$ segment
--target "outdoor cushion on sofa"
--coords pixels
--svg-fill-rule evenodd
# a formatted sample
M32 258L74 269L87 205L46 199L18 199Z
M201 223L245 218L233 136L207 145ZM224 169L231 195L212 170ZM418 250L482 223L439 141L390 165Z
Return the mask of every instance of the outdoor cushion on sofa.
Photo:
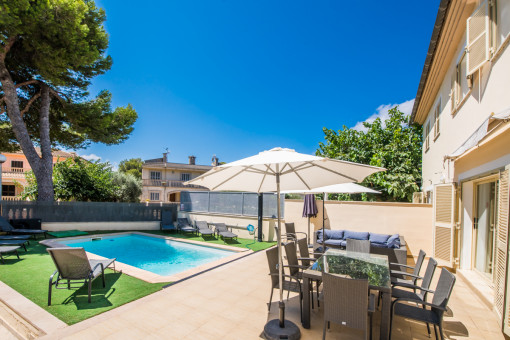
M335 246L340 246L345 247L346 245L346 241L341 239L337 240L338 239L329 239L324 242L326 244L324 245Z
M390 237L390 235L386 234L370 233L370 235L369 239L371 243L375 243L384 244L386 245L386 243Z
M386 242L384 243L371 242L370 245L374 247L381 248L388 248L388 246Z
M339 240L343 239L344 231L342 230L335 230L325 229L325 240L332 239ZM320 231L317 231L317 238L319 242L322 242L322 230L318 230Z
M369 233L367 232L360 232L350 231L346 230L345 232L344 230L344 239L349 239L364 240L368 240L369 238Z
M386 243L388 248L392 248L396 249L400 248L400 238L399 234L394 234L388 239Z

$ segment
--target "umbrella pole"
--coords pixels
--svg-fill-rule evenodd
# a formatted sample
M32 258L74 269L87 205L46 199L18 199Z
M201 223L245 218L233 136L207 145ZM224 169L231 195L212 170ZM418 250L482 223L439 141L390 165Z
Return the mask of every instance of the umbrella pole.
M308 244L310 247L310 216L308 216Z
M322 251L324 254L325 250L325 197L326 193L324 191L323 196L322 202L323 204L323 216L322 233Z
M279 299L280 297L279 304L279 325L282 329L284 327L285 315L285 305L283 301L283 263L282 258L281 235L281 223L280 200L280 180L279 167L280 166L276 165L276 175L277 197L277 213L278 219L277 223L278 229L277 228L278 256L279 283Z

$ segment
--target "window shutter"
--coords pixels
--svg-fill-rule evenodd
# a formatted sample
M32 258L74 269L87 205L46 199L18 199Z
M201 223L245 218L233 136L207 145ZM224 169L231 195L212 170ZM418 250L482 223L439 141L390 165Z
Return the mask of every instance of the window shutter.
M434 191L434 257L442 262L445 266L453 267L454 257L453 259L454 247L455 203L456 188L454 183L447 184L440 184L435 186Z
M453 114L453 112L456 107L456 89L457 71L458 67L457 65L455 72L453 72L451 80L451 89L450 93L451 107L451 111Z
M498 207L497 227L496 256L495 291L495 304L496 310L503 320L503 327L505 334L510 335L510 297L508 296L508 292L505 293L505 289L508 284L507 279L508 239L509 223L509 206L510 202L509 195L509 170L506 170L500 173L499 184ZM505 305L505 296L506 294L506 308Z
M488 4L487 0L481 4L467 20L467 71L468 75L472 74L480 68L489 58L489 27Z

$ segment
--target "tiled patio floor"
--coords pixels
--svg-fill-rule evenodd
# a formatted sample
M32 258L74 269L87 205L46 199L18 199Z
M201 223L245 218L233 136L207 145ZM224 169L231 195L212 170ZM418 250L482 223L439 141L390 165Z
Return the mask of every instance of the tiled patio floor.
M44 339L243 339L258 339L267 320L277 317L276 303L272 303L271 314L267 313L267 300L269 296L269 281L266 256L264 252L260 252L165 289L159 292L90 319L47 335ZM504 339L499 329L496 314L490 310L471 292L462 279L458 278L450 304L452 312L445 319L445 332L447 337L453 339ZM425 325L398 318L396 318L393 339L428 339ZM302 339L320 339L322 335L322 325L321 312L312 311L312 327L308 330L302 329ZM327 335L327 339L357 339L361 334L333 325ZM287 305L286 316L300 326L298 298L292 296ZM378 339L378 326L379 318L377 313L374 319L374 339ZM275 302L277 294L275 290Z

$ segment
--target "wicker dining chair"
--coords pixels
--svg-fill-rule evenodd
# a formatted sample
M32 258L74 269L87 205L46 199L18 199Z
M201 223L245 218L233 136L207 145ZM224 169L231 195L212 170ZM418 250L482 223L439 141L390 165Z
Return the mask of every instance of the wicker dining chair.
M324 324L323 329L323 340L326 338L326 329L330 322L334 322L347 327L362 330L364 333L364 338L367 339L367 325L368 317L370 317L369 332L368 334L370 339L372 338L372 315L375 310L375 296L372 294L368 294L369 290L368 279L352 279L326 273L322 273L323 285Z
M307 234L303 232L296 232L295 230L295 226L294 222L288 222L286 223L285 224L285 235L286 235L288 239L293 239L291 240L297 241L298 239L298 234L302 234L305 239L307 238Z
M266 251L269 269L269 274L271 277L271 290L270 297L268 305L268 311L270 311L274 288L279 288L278 253L278 247L273 247ZM300 281L296 278L289 275L283 273L283 279L282 284L283 290L299 293L299 300L301 319L302 321L302 303L303 295Z
M346 250L349 251L363 253L370 253L370 241L368 240L363 240L349 239L349 237L346 241Z
M406 318L433 324L435 333L437 340L437 328L438 326L441 339L444 340L443 327L443 316L447 309L447 305L456 280L455 276L446 269L443 268L433 295L432 301L431 303L409 298L400 298L394 301L392 305L392 309L390 329L390 339L393 326L394 315L398 315Z
M411 273L405 271L391 270L390 274L391 278L391 284L399 283L403 283L415 285L418 279L423 279L419 276L422 265L427 254L422 250L420 250L414 267L397 263L390 263L390 266L393 266L402 268L413 269L413 272Z
M427 293L433 293L433 291L429 289L435 271L437 266L437 262L434 258L430 258L427 265L423 278L420 285L414 285L406 283L394 283L392 290L392 297L396 299L401 299L401 298L417 300L423 301L427 301ZM426 323L429 336L430 337L431 333L429 323Z

